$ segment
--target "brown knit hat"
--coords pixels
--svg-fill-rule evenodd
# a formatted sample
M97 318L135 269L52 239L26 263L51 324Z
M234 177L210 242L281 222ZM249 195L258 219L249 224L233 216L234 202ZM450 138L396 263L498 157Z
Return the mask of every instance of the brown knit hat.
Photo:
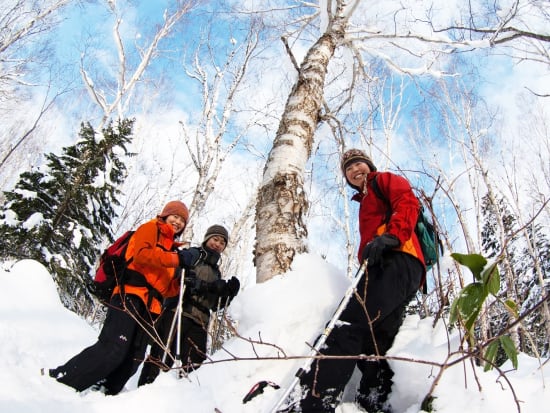
M370 157L367 156L362 150L358 149L350 149L344 153L342 157L341 164L342 173L345 175L346 168L352 163L357 162L362 162L366 163L371 171L376 171L377 169L373 163Z
M158 216L162 218L165 218L170 215L177 215L183 218L187 224L189 216L189 212L187 206L183 202L179 201L169 201L164 207L162 211Z
M204 246L208 240L214 236L218 235L222 237L226 241L226 245L228 243L229 239L228 231L222 226L220 225L212 225L212 226L208 228L205 234L203 242Z

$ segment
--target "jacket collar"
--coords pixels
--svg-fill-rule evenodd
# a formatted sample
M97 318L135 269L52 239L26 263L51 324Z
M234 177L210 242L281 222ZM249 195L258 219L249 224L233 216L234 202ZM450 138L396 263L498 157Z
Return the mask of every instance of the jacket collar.
M377 171L372 171L370 172L369 172L361 190L358 190L358 188L354 187L358 191L350 198L354 201L361 202L361 201L364 197L368 195L368 185L379 174Z

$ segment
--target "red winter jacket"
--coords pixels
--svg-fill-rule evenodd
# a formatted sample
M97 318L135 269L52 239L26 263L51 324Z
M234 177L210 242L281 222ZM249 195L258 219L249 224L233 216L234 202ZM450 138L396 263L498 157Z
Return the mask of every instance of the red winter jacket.
M358 253L358 257L361 262L361 254L365 246L377 236L386 233L396 236L402 244L396 249L410 254L416 257L424 264L424 259L419 242L414 231L420 207L419 203L408 181L401 176L388 172L370 172L362 192L357 193L351 198L360 203L359 216L360 243ZM386 201L376 195L372 186L372 182L375 178L381 192L390 203L392 212L388 224L385 225L387 206Z
M126 253L126 258L134 257L127 269L136 271L142 274L150 285L164 297L177 295L179 290L178 281L174 279L175 271L179 264L179 257L173 249L181 244L174 242L174 230L172 226L165 223L161 218L156 218L140 226L131 238ZM148 288L124 284L124 293L138 295L146 305L150 301L149 312L160 315L162 303L155 297L150 300ZM112 294L120 292L118 285Z

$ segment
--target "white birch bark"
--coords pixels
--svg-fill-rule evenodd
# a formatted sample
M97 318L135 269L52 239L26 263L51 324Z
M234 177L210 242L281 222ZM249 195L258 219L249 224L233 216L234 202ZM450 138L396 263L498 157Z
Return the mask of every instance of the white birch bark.
M262 183L259 190L256 212L256 228L257 232L255 250L256 282L263 282L289 270L295 256L307 251L305 240L307 236L307 230L304 220L308 207L308 202L304 187L304 171L306 163L311 155L314 134L318 124L323 98L324 83L328 65L338 44L344 40L347 18L344 14L345 2L337 2L336 13L329 23L327 30L308 51L299 70L298 78L288 98L273 145L265 166Z

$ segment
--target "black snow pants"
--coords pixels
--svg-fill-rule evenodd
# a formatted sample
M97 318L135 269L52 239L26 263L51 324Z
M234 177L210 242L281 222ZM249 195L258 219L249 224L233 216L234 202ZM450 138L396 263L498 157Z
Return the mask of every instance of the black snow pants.
M424 271L422 264L414 257L405 253L392 251L385 254L382 264L370 267L358 284L357 292L361 299L353 296L340 317L340 322L328 337L321 353L327 356L384 355L390 349L403 321L406 307L418 290ZM368 411L377 411L392 412L386 402L391 391L393 372L386 360L369 361L353 359L326 359L315 360L308 372L300 379L304 396L300 403L301 411L305 413L334 412L346 386L352 375L356 365L362 373L357 399L358 403Z
M152 341L150 353L143 366L138 382L138 386L152 383L160 373L161 366L166 369L172 368L177 351L177 331L174 331L171 343L168 342L169 336L169 332L173 319L176 315L175 311L168 309L162 313L155 325L157 332L157 336L162 339L163 343L169 344L170 353L166 354L164 364L162 361L166 346L160 344L156 341ZM180 360L182 361L183 369L188 372L198 367L206 359L207 333L207 326L204 326L183 315L181 319L180 346Z
M93 385L101 383L106 389L106 394L117 395L136 371L143 360L148 340L148 333L139 325L146 326L152 325L151 317L144 304L138 296L126 294L123 301L120 295L113 296L108 307L106 318L97 342L72 358L63 365L51 370L50 375L60 382L74 388L78 391L82 391Z

